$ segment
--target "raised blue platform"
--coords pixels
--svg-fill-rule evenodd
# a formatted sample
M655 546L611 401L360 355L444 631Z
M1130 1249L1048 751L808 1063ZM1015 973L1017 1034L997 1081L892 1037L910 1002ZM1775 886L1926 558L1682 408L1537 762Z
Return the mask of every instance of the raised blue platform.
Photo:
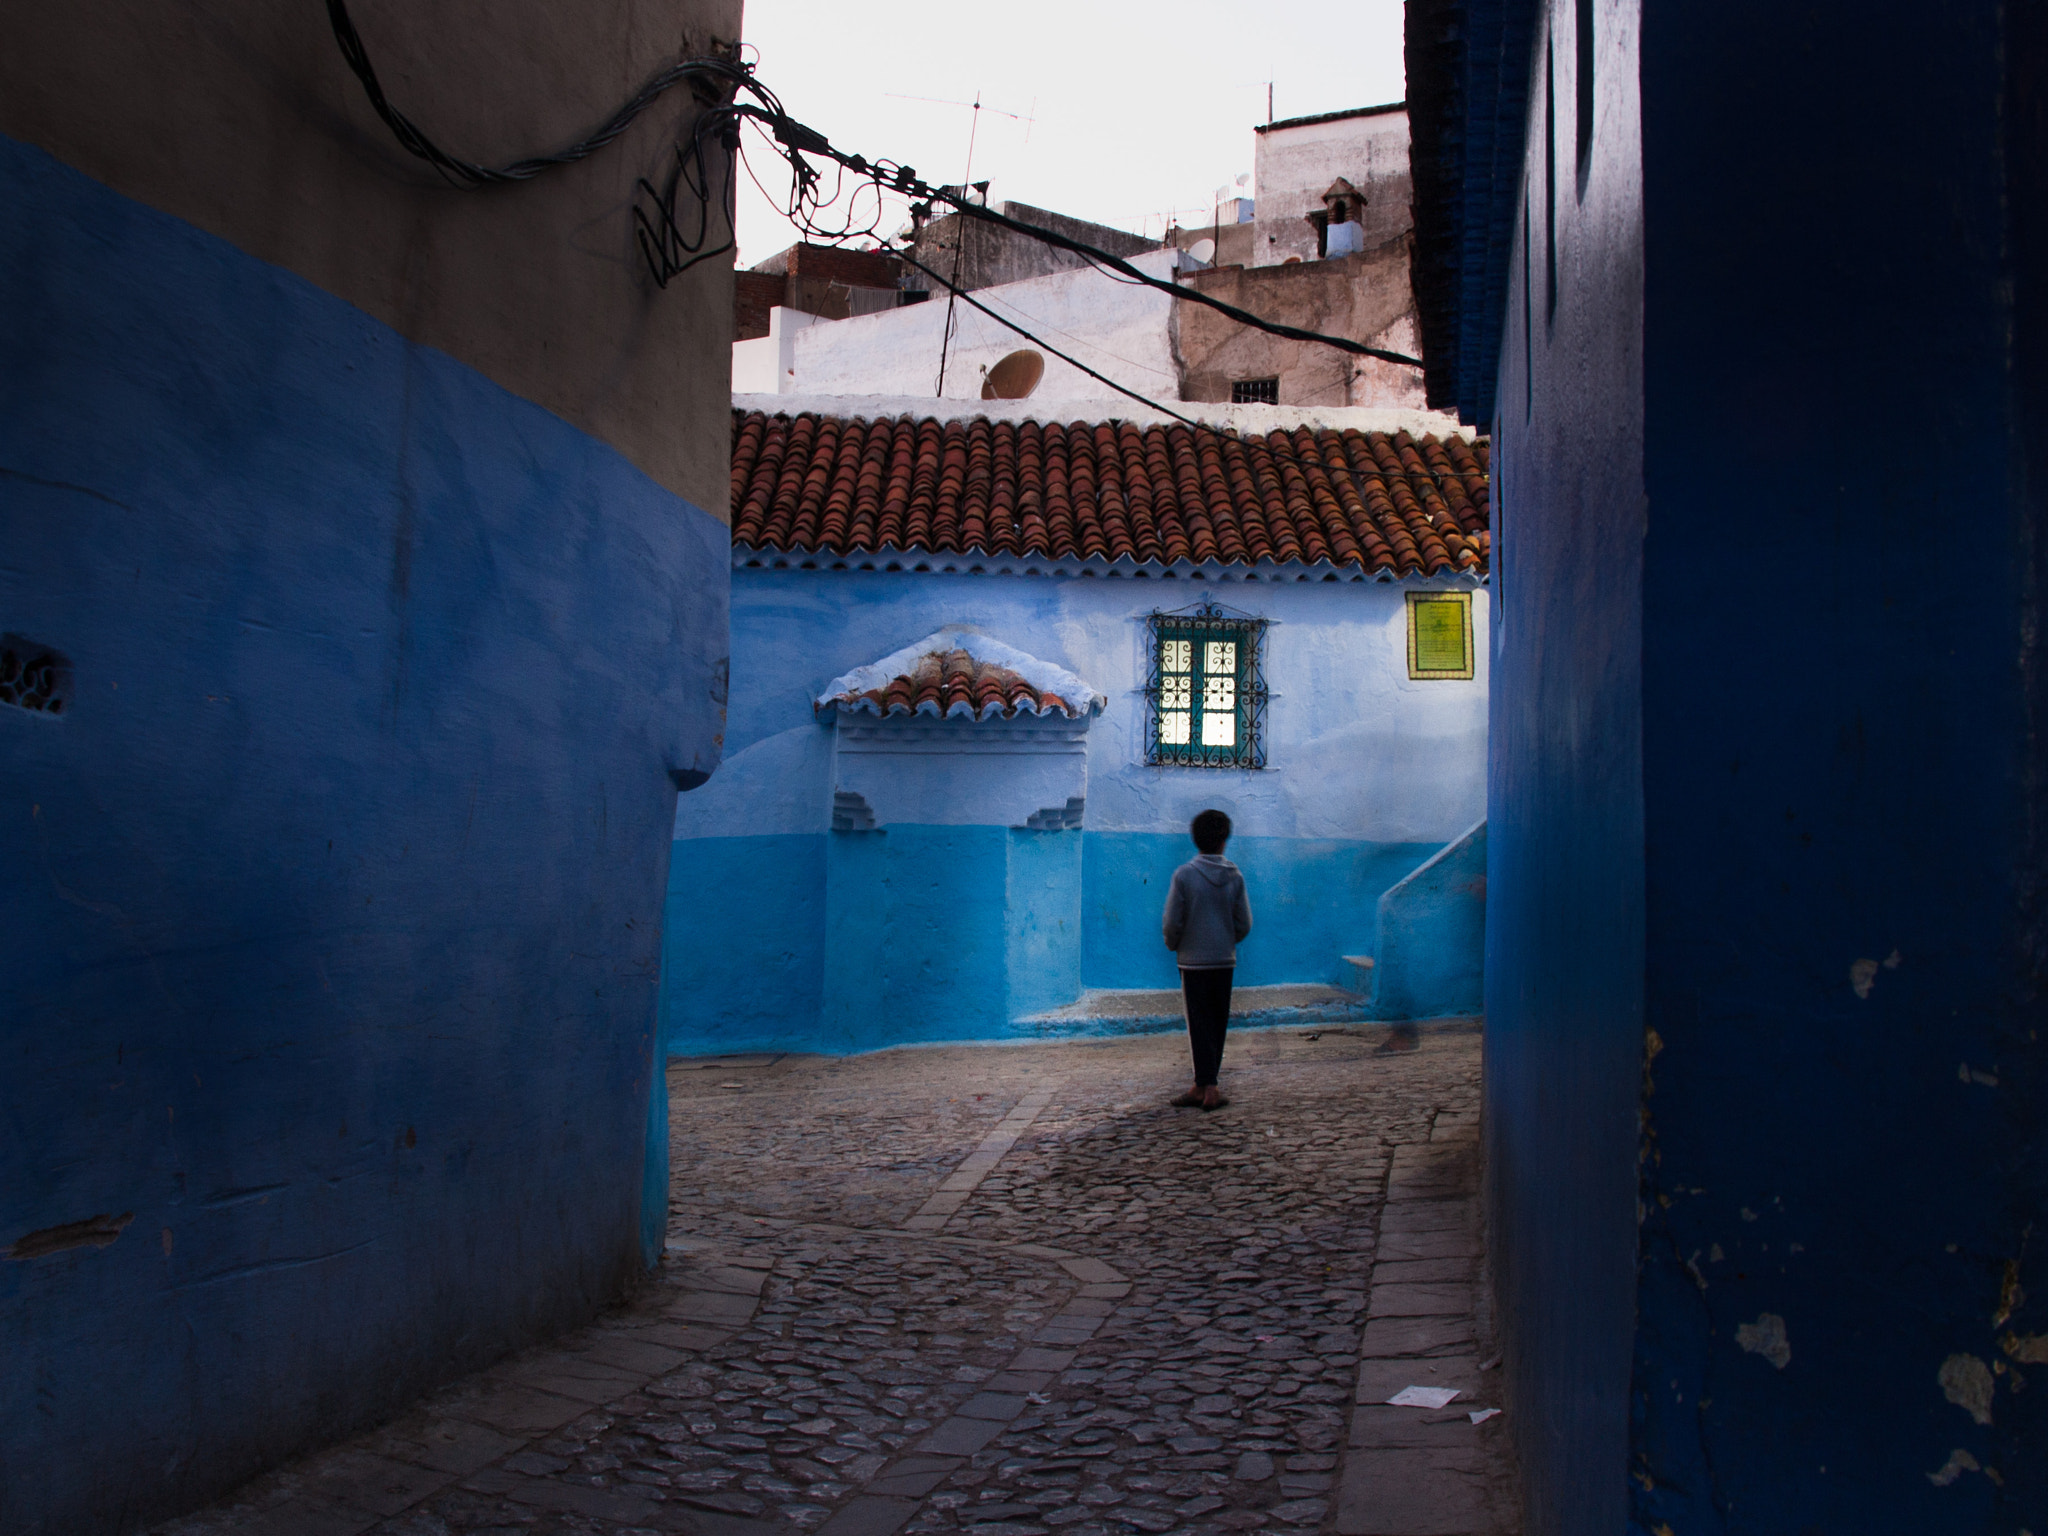
M911 824L872 831L678 840L671 863L668 948L669 1050L674 1056L768 1050L850 1052L916 1042L1018 1038L1089 1032L1090 1025L1050 1018L1090 989L1177 989L1178 971L1160 936L1161 907L1172 872L1193 851L1184 836ZM1374 953L1384 923L1403 953L1396 992L1410 1011L1370 1010L1375 1018L1432 1017L1478 1011L1485 842L1463 840L1459 859L1431 866L1431 846L1257 837L1234 839L1228 852L1247 875L1256 928L1239 950L1238 986L1359 985L1344 956ZM1382 900L1422 866L1445 876L1419 883L1389 924ZM1363 999L1342 1016L1367 1017Z

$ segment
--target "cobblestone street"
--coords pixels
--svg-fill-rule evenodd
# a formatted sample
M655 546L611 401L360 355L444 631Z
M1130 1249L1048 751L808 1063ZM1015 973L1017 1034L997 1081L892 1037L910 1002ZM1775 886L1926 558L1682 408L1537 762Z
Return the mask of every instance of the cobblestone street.
M402 1535L674 1531L760 1536L774 1530L865 1536L972 1530L978 1536L1204 1536L1255 1529L1350 1536L1490 1536L1511 1530L1500 1425L1470 1416L1497 1403L1482 1361L1491 1350L1477 1293L1477 1026L1433 1025L1406 1051L1378 1025L1242 1031L1232 1037L1223 1080L1235 1103L1216 1114L1166 1107L1187 1076L1180 1036L677 1063L671 1073L674 1168L668 1262L656 1284L593 1327L459 1384L398 1423L254 1483L232 1501L162 1529L179 1536L258 1532ZM1441 1410L1383 1405L1411 1384L1460 1389Z

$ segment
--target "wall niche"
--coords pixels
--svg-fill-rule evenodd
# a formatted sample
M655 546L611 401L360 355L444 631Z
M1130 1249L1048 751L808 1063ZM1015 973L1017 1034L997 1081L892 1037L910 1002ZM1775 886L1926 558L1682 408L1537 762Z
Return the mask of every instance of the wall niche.
M18 634L0 634L0 704L51 716L61 716L71 703L73 672L69 659L53 649Z

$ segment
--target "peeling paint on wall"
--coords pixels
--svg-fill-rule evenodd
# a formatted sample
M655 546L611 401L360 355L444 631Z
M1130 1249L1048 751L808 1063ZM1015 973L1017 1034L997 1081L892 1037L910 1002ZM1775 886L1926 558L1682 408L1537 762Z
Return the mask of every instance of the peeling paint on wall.
M115 1242L133 1218L132 1211L117 1215L101 1214L79 1221L30 1232L15 1241L8 1250L7 1257L16 1260L29 1260L83 1247L104 1248Z
M1879 969L1896 970L1902 962L1902 954L1894 948L1881 963L1867 958L1855 960L1850 967L1850 979L1852 990L1859 999L1868 999Z
M2048 1365L2048 1334L2037 1334L2022 1337L2009 1332L2000 1343L2007 1355L2019 1362Z
M1740 1324L1736 1331L1736 1342L1746 1352L1761 1355L1781 1372L1789 1364L1791 1352L1784 1319L1776 1314L1762 1313L1753 1324Z
M1966 1410L1979 1425L1990 1425L1993 1421L1991 1408L1995 1385L1993 1375L1984 1361L1973 1355L1959 1353L1949 1356L1940 1368L1938 1380L1948 1401Z
M1939 1471L1928 1474L1929 1480L1937 1486L1945 1487L1954 1483L1963 1472L1981 1470L1978 1462L1968 1451L1958 1448L1952 1451L1947 1462Z

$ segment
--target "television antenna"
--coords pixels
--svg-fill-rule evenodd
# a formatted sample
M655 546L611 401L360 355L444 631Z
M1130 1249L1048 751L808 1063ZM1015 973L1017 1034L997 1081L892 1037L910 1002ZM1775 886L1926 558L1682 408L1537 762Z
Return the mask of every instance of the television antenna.
M955 257L949 291L934 398L942 398L951 339L954 333L957 301L968 227L963 217L954 225ZM944 102L936 98L909 98L971 107L972 114L962 185L963 197L977 185L972 181L972 163L980 116L984 109L978 89L972 103ZM986 203L986 183L980 186ZM1016 118L1016 114L1004 112L999 114Z
M1020 114L988 106L979 102L978 92L975 101L970 102L944 98L934 98L896 93L884 93L886 98L931 104L937 104L971 109L977 113L986 112L1024 123L1026 127L1025 143L1028 144L1032 127L1035 123L1035 96L1026 114Z

